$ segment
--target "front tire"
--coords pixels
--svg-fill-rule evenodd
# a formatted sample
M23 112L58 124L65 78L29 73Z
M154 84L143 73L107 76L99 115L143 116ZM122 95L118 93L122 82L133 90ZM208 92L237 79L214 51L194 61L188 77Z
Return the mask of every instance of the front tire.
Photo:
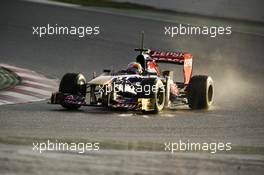
M85 98L86 94L86 80L84 76L82 74L78 73L68 73L64 75L60 83L59 88L59 92L63 93L67 93L75 95L76 94L80 94L84 96ZM67 104L63 103L60 105L65 108L71 110L76 110L80 108L82 106L80 105Z
M188 86L187 93L187 95L189 106L192 109L207 109L211 107L213 102L213 97L214 87L212 78L209 76L202 75L198 75L192 77Z
M165 103L166 96L165 91L165 87L161 80L157 79L146 79L141 82L141 86L149 86L151 90L150 94L148 95L143 94L143 97L146 98L151 98L153 101L153 111L144 111L142 112L149 113L157 113L163 110ZM152 87L155 86L154 88ZM145 93L144 91L143 93Z

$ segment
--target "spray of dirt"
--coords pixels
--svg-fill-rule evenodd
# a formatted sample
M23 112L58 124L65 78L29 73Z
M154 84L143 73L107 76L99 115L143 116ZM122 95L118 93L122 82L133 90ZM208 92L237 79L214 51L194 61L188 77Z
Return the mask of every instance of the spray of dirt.
M215 100L215 104L226 107L227 106L237 107L241 107L241 105L250 106L256 106L263 95L259 90L260 84L259 77L251 78L254 77L254 73L248 71L239 66L240 60L239 61L235 55L231 57L229 56L227 61L225 54L218 52L220 51L216 51L208 56L212 58L209 64L205 64L203 68L207 70L214 80L215 86L215 94L214 92Z

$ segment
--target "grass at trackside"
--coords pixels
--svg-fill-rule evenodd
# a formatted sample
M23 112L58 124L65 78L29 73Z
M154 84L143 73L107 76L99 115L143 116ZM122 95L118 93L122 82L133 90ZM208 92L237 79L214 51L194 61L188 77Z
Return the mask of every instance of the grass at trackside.
M2 90L6 90L20 84L21 83L21 79L16 74L9 70L5 68L1 67L0 68L0 91Z
M241 153L246 154L257 154L264 155L264 147L256 146L233 146L232 149L231 153L237 154Z
M99 142L100 144L100 150L118 150L145 151L154 151L172 153L168 151L165 151L164 143L135 141L136 142L118 141L114 141L110 140L106 141L100 141L82 139L78 139L46 138L37 138L5 137L0 137L0 144L20 145L23 146L23 145L28 146L28 145L32 146L33 142L38 142L47 143L47 140L54 143L58 142L69 143L67 144L74 143L92 143ZM246 146L233 145L232 150L228 151L217 151L215 154L233 154L254 155L264 155L264 147L262 146ZM175 152L171 154L184 153L206 153L214 155L214 154L210 153L210 151L206 152L207 151L175 151Z
M103 142L101 143L102 147L106 149L123 150L133 150L152 151L156 151L165 152L165 147L163 143L142 142L113 142L109 141L107 142ZM255 154L264 155L264 147L244 146L238 146L234 145L236 146L232 146L232 150L226 152L224 151L217 151L217 153L228 154ZM176 154L181 152L189 153L187 152L194 153L206 153L211 154L210 151L176 151L172 154ZM166 152L170 153L169 151Z

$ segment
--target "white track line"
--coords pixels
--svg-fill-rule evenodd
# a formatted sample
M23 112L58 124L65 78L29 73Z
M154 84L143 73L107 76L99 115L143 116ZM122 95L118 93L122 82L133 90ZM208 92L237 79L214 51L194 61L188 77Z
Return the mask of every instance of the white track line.
M68 3L58 2L46 0L23 0L25 1L37 3L43 4L47 4L52 5L66 7L76 7L74 8L79 7L81 6L79 5L77 5Z
M23 80L23 83L25 83L33 85L42 86L44 88L48 88L56 90L58 89L54 87L54 86L46 84L41 83L28 80Z
M22 100L23 101L29 101L27 100L32 101L36 101L41 99L39 98L28 95L25 95L20 93L8 91L5 92L2 92L1 95L6 95L12 97L18 98Z
M12 102L4 100L0 100L0 105L8 104L12 104Z
M49 91L39 89L26 86L18 86L14 89L18 89L25 90L38 94L41 94L46 96L49 97L51 96L51 92Z
M32 74L27 73L17 72L16 73L19 77L24 78L22 77L28 78L40 80L49 80L47 78L42 75L36 75L38 74L34 75L31 73Z
M18 73L20 71L27 72L31 73L34 72L34 71L26 69L13 66L6 64L2 64L1 62L0 66L3 67L8 68L6 69L16 70Z

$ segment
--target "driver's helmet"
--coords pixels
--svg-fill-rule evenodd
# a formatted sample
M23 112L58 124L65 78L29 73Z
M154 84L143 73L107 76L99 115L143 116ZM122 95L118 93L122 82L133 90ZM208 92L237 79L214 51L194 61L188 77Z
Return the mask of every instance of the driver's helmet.
M143 71L142 68L141 64L140 64L136 62L132 62L128 64L127 72L130 74L142 74Z

